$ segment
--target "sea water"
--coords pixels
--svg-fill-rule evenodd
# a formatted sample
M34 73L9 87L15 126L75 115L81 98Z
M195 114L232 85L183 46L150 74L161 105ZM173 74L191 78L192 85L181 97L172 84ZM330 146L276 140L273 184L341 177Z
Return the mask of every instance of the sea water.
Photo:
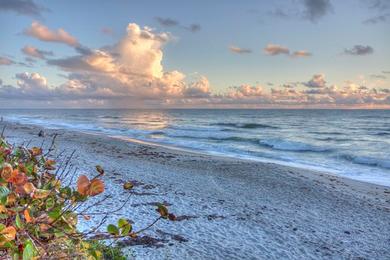
M253 160L266 161L323 171L363 181L390 186L390 110L258 110L218 109L146 110L104 109L77 109L21 110L0 110L0 116L9 121L37 125L53 129L66 129L134 139L207 153Z

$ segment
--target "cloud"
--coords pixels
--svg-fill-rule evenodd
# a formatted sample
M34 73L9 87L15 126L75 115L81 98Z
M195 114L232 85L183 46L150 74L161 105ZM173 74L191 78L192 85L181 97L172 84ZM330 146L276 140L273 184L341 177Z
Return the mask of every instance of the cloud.
M386 74L390 74L390 71L382 71L382 73Z
M356 56L360 56L372 54L374 51L374 50L371 46L355 45L355 46L349 49L345 49L344 52L344 54L352 55Z
M41 6L34 3L34 1L30 0L4 0L0 1L0 11L12 11L17 13L18 14L23 15L36 16L40 16L42 11L46 10L45 8Z
M210 97L211 95L210 84L207 78L203 76L201 76L199 80L190 84L186 89L185 88L184 95L185 97L200 98Z
M264 48L264 52L268 55L269 55L273 56L283 54L289 55L290 51L288 48L280 45L273 44L269 44Z
M370 77L376 79L386 79L387 77L383 75L377 74L371 74Z
M171 40L171 34L163 32L159 34L149 27L141 27L134 23L130 23L127 27L127 33L120 41L112 46L107 46L100 49L90 50L79 55L61 59L54 59L46 61L48 64L57 66L62 69L71 73L69 77L72 83L67 87L63 86L64 89L73 90L66 93L81 95L80 91L84 91L83 95L90 93L92 97L96 97L96 93L110 97L136 97L142 100L147 99L158 100L164 98L177 98L187 96L195 97L208 95L209 84L207 79L202 77L198 81L190 83L186 82L184 74L178 71L164 71L162 64L163 52L163 46ZM80 86L82 85L90 87L86 88L78 87L75 93L75 85Z
M180 27L186 30L194 33L200 31L201 27L199 24L190 24L189 26L185 26L181 25L179 21L175 20L176 19L169 18L155 17L156 21L161 25L165 27Z
M332 6L330 2L330 0L303 0L304 8L305 8L304 13L304 17L313 22L317 21L328 13L332 10Z
M6 57L0 57L0 66L3 65L11 65L15 63L14 61Z
M264 48L264 52L268 55L272 56L281 55L286 55L295 58L299 58L312 56L312 53L308 51L304 50L300 50L290 53L290 49L287 47L275 44L269 44Z
M317 22L331 12L332 12L333 8L330 0L292 0L293 6L286 5L286 1L282 1L284 5L277 6L267 13L269 15L273 17L286 20L293 18L297 18L311 21L313 23Z
M367 6L371 9L375 9L380 11L385 10L390 8L390 2L387 0L364 0L365 3L366 1Z
M312 56L312 53L309 52L305 50L299 50L301 51L297 51L293 52L291 56L294 57L307 57Z
M235 87L232 87L230 91L226 94L227 97L232 98L238 99L252 97L258 97L263 96L263 89L261 86L257 85L258 86L253 86L246 84L244 85L239 86Z
M252 50L250 49L237 47L235 46L230 46L229 49L231 52L239 54L243 54L252 53Z
M372 25L380 23L383 23L389 20L390 16L390 12L388 11L390 8L390 1L386 0L364 0L363 2L365 3L368 8L378 13L374 16L370 18L363 21L363 23L368 25Z
M0 87L0 97L8 99L20 99L18 98L28 99L32 98L40 100L50 98L52 89L48 86L46 78L41 76L37 73L31 73L26 72L22 73L19 73L14 76L17 80L17 86L19 87L14 87L10 85Z
M187 30L191 32L195 32L194 33L199 31L201 30L201 26L198 24L191 24L190 26L186 27Z
M324 74L316 74L307 82L305 82L302 84L310 88L322 88L326 87L326 83Z
M278 18L286 19L290 18L290 15L284 10L280 8L275 8L275 9L267 13L270 15Z
M380 23L385 22L390 18L390 13L385 13L387 14L381 14L368 19L363 21L364 24L376 24Z
M0 57L0 66L9 66L14 65L27 67L31 67L32 63L28 61L28 63L27 63L16 61L7 57Z
M365 106L390 107L390 94L385 91L370 88L349 82L344 86L328 86L324 74L316 74L309 80L302 83L290 83L270 88L257 85L244 84L230 88L225 92L215 93L212 89L212 85L206 77L202 76L190 79L182 72L175 70L166 70L163 66L164 46L170 42L172 37L169 33L157 31L149 27L141 27L137 24L131 23L126 27L126 32L118 42L112 45L94 49L83 47L78 55L57 59L47 59L47 65L54 65L67 73L65 82L58 85L50 85L45 76L39 73L24 72L15 75L16 85L0 85L0 106L5 107L29 106L54 107L110 107L114 108L147 107L283 107L344 107Z
M108 27L103 27L102 29L101 27L101 32L106 35L113 35L114 33L113 29Z
M179 22L176 20L169 18L156 17L157 22L161 25L163 26L170 27L176 26L179 25Z
M177 71L173 71L160 78L158 82L151 83L151 95L149 99L143 101L142 85L138 86L138 92L127 91L125 84L121 87L109 85L110 80L104 77L96 79L87 76L75 75L70 76L68 81L58 87L50 87L45 77L35 73L21 73L16 75L17 81L17 87L8 85L0 87L0 104L15 105L14 99L27 100L19 104L33 104L33 102L40 102L46 106L55 104L64 106L97 107L138 107L142 105L162 107L235 107L239 108L276 107L302 108L307 107L319 108L328 107L377 107L390 108L390 88L377 89L349 82L340 87L335 85L327 87L324 74L316 74L306 84L307 89L296 88L296 84L286 84L270 90L259 85L254 86L247 84L231 87L227 92L220 94L212 94L209 81L204 77L188 85L183 82L184 75ZM158 88L152 87L153 84L161 84ZM174 86L166 83L174 81ZM155 90L157 95L152 95ZM97 84L96 80L102 84Z
M53 56L53 52L49 51L40 50L33 46L27 45L21 49L22 52L27 55L37 58L42 59L46 59L46 56Z
M78 46L79 44L77 40L77 39L61 28L60 28L56 30L52 30L36 21L35 21L33 22L32 22L31 26L24 31L24 35L25 34L38 39L42 41L53 42L57 42L66 44L72 47Z

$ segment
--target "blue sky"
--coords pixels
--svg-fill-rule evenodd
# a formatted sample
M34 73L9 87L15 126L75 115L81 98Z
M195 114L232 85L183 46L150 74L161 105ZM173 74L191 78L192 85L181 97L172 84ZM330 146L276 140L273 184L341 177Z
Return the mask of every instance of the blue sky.
M49 59L63 59L80 55L74 47L57 41L45 41L38 35L25 33L34 21L54 32L61 28L77 40L80 45L92 50L101 50L109 46L113 46L126 37L126 29L129 23L135 23L141 28L147 25L154 34L169 33L169 40L161 44L162 59L157 61L161 63L163 72L178 71L184 75L183 88L189 88L196 85L199 78L207 78L207 89L202 89L211 95L225 95L234 88L246 97L240 86L249 85L253 88L261 86L264 93L272 88L278 89L285 84L292 84L297 91L305 88L305 84L297 84L308 82L316 75L324 75L328 89L332 84L343 88L345 84L355 84L372 89L390 89L390 65L390 0L356 0L340 1L318 0L252 1L72 1L6 0L0 3L1 45L0 56L13 62L0 66L0 77L3 86L21 88L21 77L15 74L28 72L25 76L30 79L33 72L44 78L51 89L65 84L71 79L70 74L86 77L86 72L50 65ZM26 67L26 58L30 56L20 50L25 46L31 46L41 51L52 52L54 55L39 59L30 55L36 61ZM289 53L268 52L264 49L270 44L282 48L288 49ZM175 92L174 97L167 95L166 99L181 99L177 105L189 97ZM231 46L248 50L243 53L230 51ZM305 51L308 55L293 57L293 51ZM389 105L386 95L380 97L382 105ZM140 95L139 100L155 99L148 96ZM198 99L189 103L202 106ZM190 26L196 26L197 30L190 31ZM214 102L219 103L211 98L206 103ZM204 95L198 98L210 98ZM79 101L76 106L83 106ZM86 55L81 59L89 59ZM28 98L33 99L32 93ZM255 102L250 100L249 105Z

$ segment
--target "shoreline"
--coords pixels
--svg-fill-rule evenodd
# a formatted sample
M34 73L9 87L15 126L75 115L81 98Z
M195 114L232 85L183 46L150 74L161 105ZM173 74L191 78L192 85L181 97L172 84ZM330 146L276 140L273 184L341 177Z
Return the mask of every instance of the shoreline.
M72 129L63 129L47 128L43 126L34 124L14 122L10 121L3 121L5 123L31 127L53 131L59 130L60 131L66 131L85 134L86 135L90 135L104 137L147 146L157 147L181 153L186 153L201 156L208 156L222 159L239 160L250 162L270 164L274 164L279 166L288 167L300 170L304 172L309 171L313 174L318 175L327 175L348 181L356 182L362 185L375 185L384 188L390 188L390 185L381 184L376 181L369 181L338 174L336 170L332 171L319 166L313 166L292 162L287 162L280 160L268 158L244 156L236 157L232 155L209 151L198 150L189 148L148 141L122 136L108 134Z
M32 140L31 145L41 145L44 139L47 145L53 132L59 134L56 140L58 151L77 149L78 156L75 164L83 172L91 171L96 164L101 164L107 172L104 180L109 188L107 192L115 197L114 201L107 202L106 207L113 207L125 197L120 185L127 180L137 180L136 191L128 207L123 208L122 215L131 215L136 227L147 224L153 214L152 202L165 201L181 220L175 223L161 223L149 234L158 240L151 247L140 244L129 249L136 257L157 259L176 258L200 259L212 255L216 258L266 258L270 259L287 258L295 259L304 258L352 258L357 257L383 259L390 257L387 247L390 240L390 188L324 173L270 163L265 163L227 157L213 156L163 147L146 143L132 142L110 137L67 130L52 130L30 125L9 123L5 132L7 139L16 143ZM43 138L38 137L39 129L44 129L47 137ZM88 223L80 223L82 229L93 223L95 219Z

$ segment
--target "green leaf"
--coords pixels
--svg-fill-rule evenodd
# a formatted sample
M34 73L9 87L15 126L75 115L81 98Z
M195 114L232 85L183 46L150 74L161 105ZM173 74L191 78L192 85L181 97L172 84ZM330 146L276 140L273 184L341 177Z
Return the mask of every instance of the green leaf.
M10 190L5 186L0 186L0 198L2 199L7 197L10 192Z
M133 188L134 186L132 182L128 181L129 182L124 183L123 187L125 190L129 190Z
M48 198L46 201L46 209L48 209L52 208L55 204L55 202L53 198Z
M90 253L94 258L95 259L97 260L102 259L102 252L98 250L92 250Z
M12 257L13 260L19 260L20 258L18 253L14 253Z
M24 166L26 166L27 174L30 175L33 173L34 168L34 164L31 162L29 163L28 163Z
M72 189L71 191L70 187L63 187L65 188L61 188L60 191L61 197L66 198L70 198L72 195Z
M160 203L157 206L157 212L159 212L161 216L161 217L166 218L168 217L168 210L165 205L164 205Z
M3 197L0 197L0 204L5 205L7 202L7 196Z
M16 227L19 229L22 229L23 227L23 223L19 215L20 214L17 214L15 220Z
M65 236L65 233L63 232L56 232L54 233L55 237L60 238Z
M124 226L129 224L129 223L126 219L122 218L121 217L118 221L118 227L121 228Z
M113 235L119 235L119 231L117 227L115 225L111 224L110 223L107 227L108 234L109 233Z
M121 234L123 235L127 235L131 232L132 228L131 224L125 219L124 218L120 218L118 221L118 226L121 230Z
M61 208L59 207L53 210L48 213L48 216L53 219L57 219L61 214Z
M4 224L0 223L0 231L4 229L6 226Z
M23 260L29 260L33 258L34 256L34 248L31 242L32 241L27 241L25 244L23 252Z
M127 225L121 228L121 234L124 235L128 235L132 230L132 225L130 224Z

